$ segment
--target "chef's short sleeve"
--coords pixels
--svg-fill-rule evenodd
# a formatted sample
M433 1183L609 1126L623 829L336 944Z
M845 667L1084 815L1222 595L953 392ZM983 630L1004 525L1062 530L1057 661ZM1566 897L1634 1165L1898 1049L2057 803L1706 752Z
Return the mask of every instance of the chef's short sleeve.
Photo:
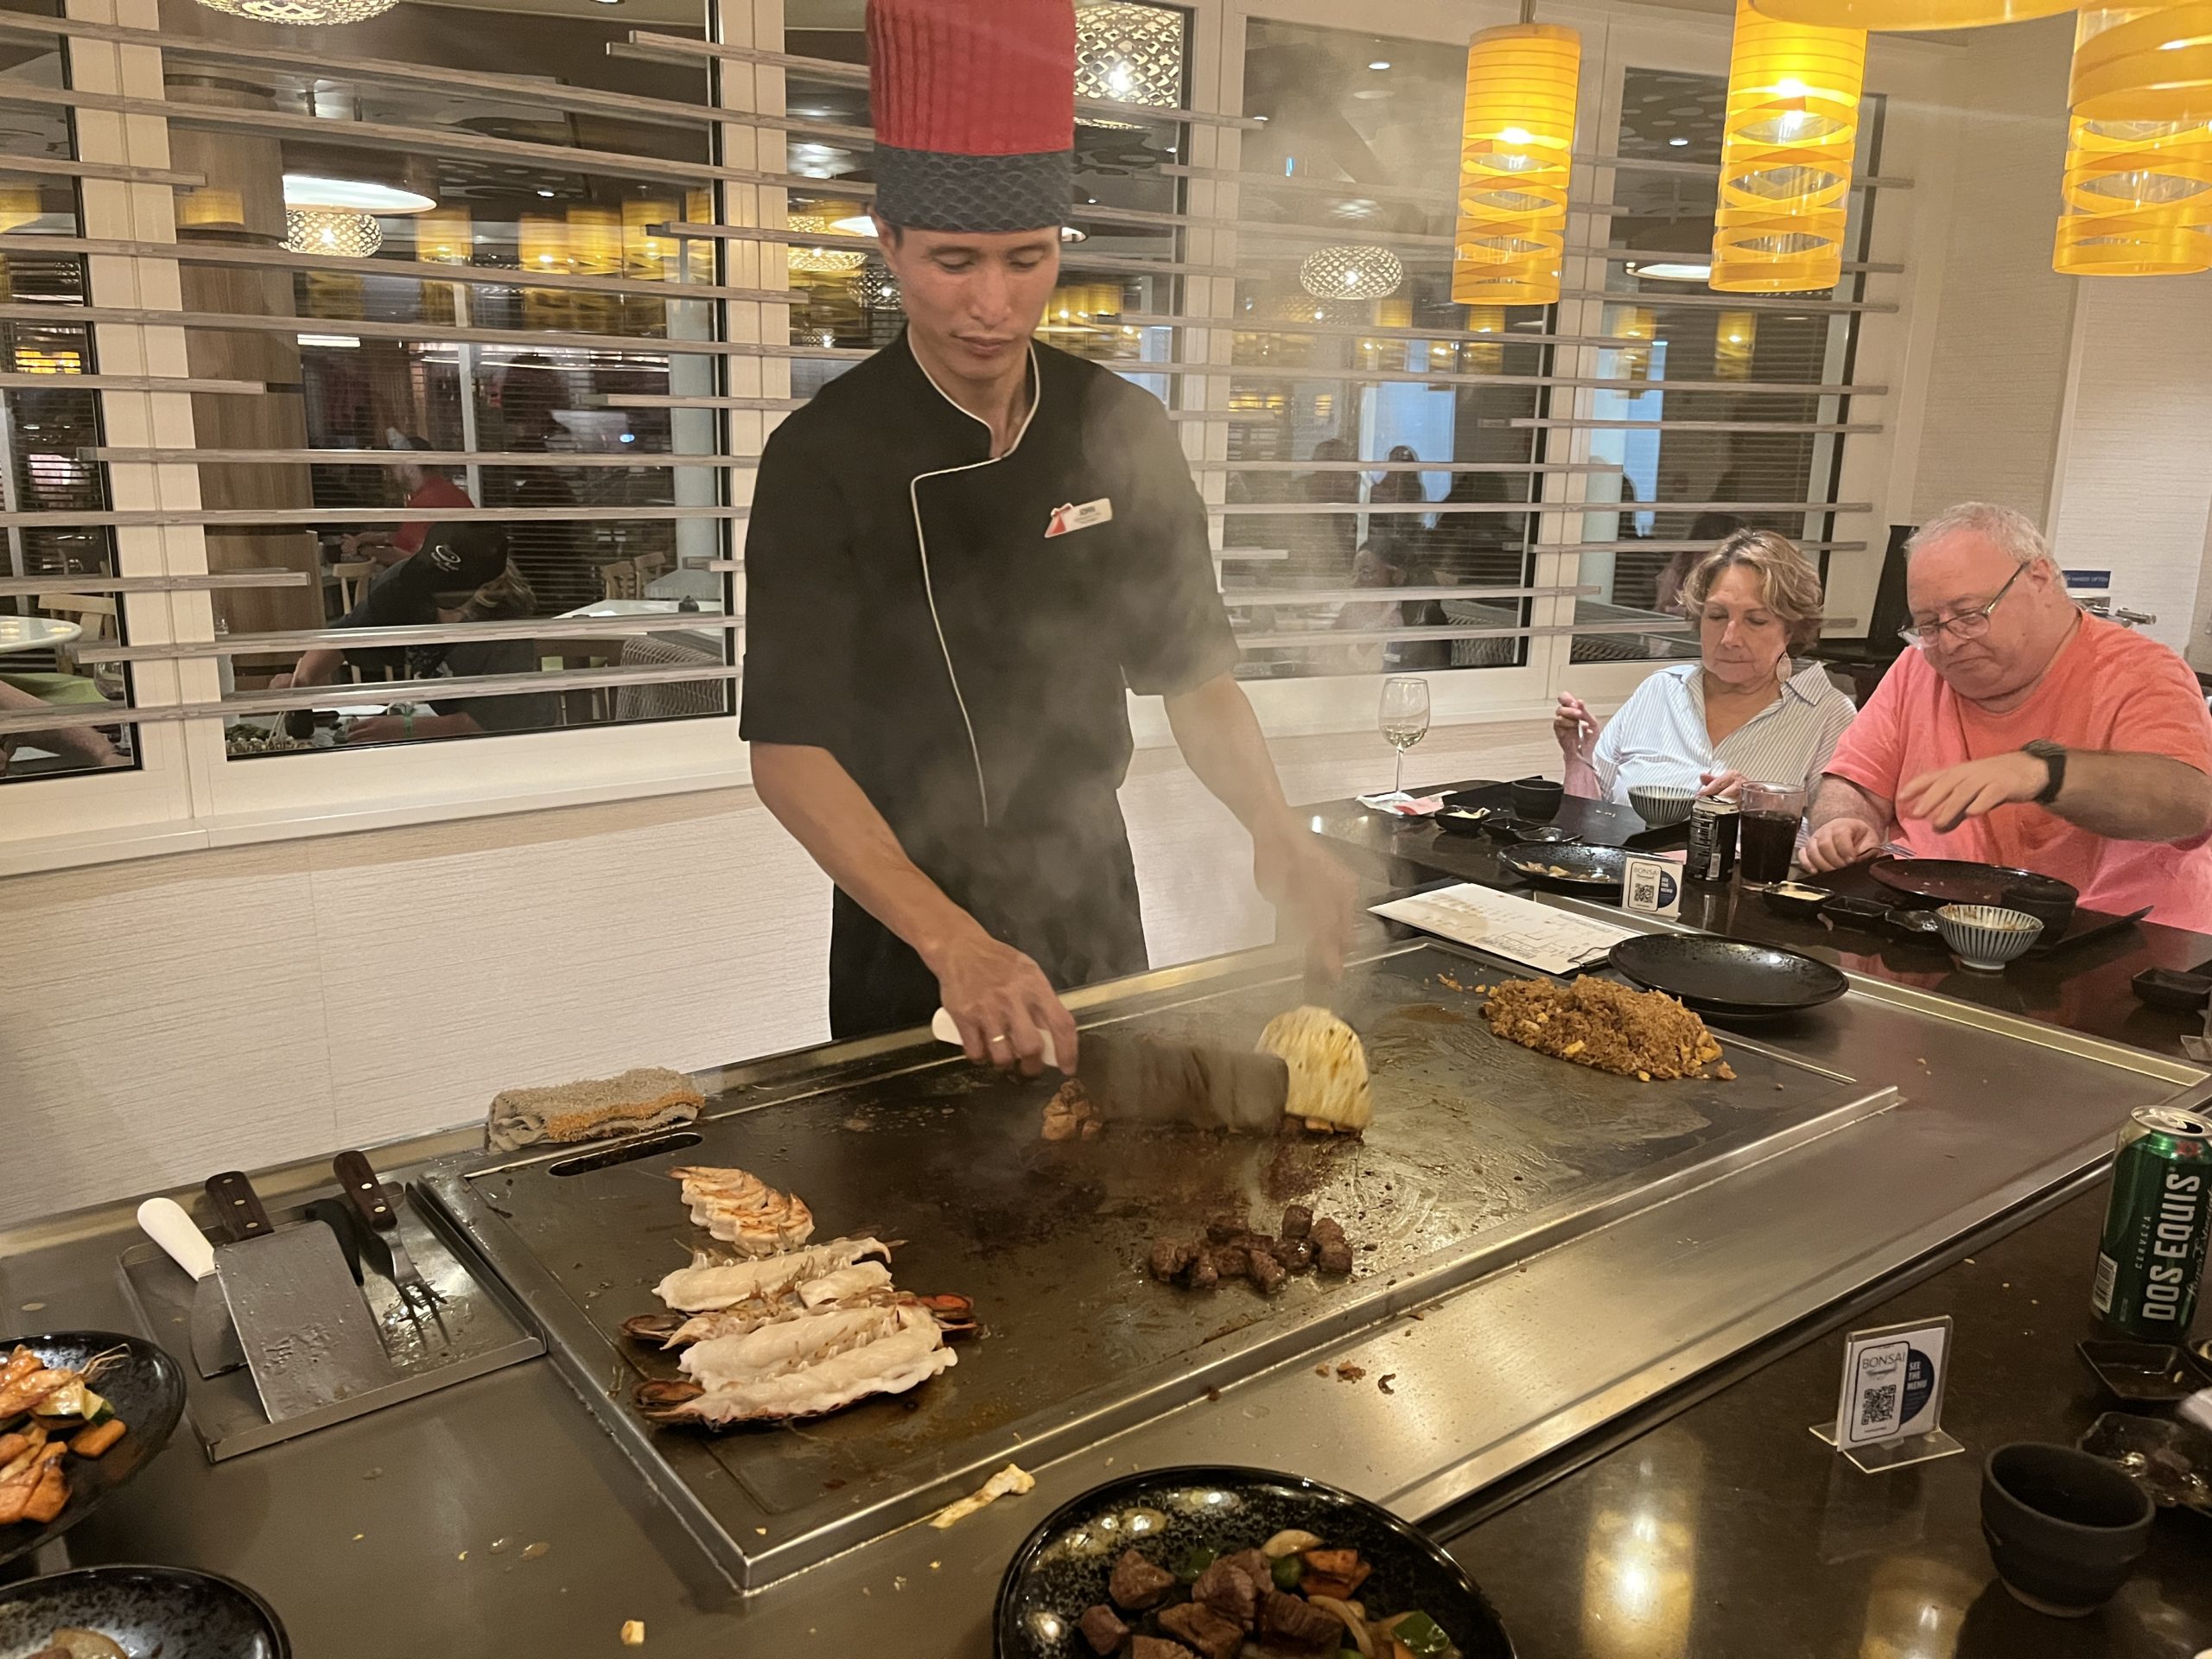
M849 731L855 680L853 657L856 594L849 525L837 483L793 420L770 435L758 469L744 551L746 629L740 734L747 741L820 747L840 753Z
M1126 683L1138 695L1173 696L1189 690L1233 669L1240 657L1218 590L1205 507L1166 410L1151 395L1116 385L1116 416L1109 423L1124 455L1122 491L1133 522L1124 543L1135 564L1134 579L1122 587L1120 651Z

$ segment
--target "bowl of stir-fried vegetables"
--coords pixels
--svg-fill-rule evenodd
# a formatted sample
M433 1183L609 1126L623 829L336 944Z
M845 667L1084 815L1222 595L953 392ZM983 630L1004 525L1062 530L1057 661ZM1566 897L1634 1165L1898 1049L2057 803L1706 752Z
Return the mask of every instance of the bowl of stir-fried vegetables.
M1300 1477L1246 1467L1191 1466L1147 1471L1100 1486L1060 1508L1030 1535L1003 1575L995 1617L995 1652L1002 1659L1511 1659L1512 1646L1487 1599L1452 1560L1425 1535L1364 1498Z
M181 1369L162 1347L140 1338L111 1332L73 1332L0 1339L0 1566L18 1558L73 1527L138 1472L167 1442L181 1414L186 1393Z

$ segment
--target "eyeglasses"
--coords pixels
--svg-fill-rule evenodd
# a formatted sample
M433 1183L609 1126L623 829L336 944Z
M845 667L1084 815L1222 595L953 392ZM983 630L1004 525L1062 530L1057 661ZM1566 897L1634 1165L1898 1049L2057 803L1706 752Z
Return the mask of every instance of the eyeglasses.
M1932 648L1945 633L1955 640L1963 642L1980 639L1988 632L1993 611L2029 566L2020 565L1986 604L1971 611L1922 625L1909 625L1898 630L1898 637L1909 645L1925 651Z

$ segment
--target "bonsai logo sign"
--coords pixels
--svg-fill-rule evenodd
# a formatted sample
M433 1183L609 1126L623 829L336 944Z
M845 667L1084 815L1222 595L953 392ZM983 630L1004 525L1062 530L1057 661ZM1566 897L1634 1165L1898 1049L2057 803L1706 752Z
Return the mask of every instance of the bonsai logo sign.
M1841 1450L1889 1444L1939 1431L1943 1379L1951 1323L1948 1317L1930 1323L1886 1327L1853 1334L1847 1341L1842 1386L1834 1443Z

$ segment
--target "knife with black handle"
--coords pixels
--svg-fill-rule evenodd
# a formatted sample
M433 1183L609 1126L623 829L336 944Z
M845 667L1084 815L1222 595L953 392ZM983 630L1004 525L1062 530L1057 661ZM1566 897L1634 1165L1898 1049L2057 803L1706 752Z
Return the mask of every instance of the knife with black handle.
M431 1289L416 1268L400 1235L398 1217L390 1202L380 1178L362 1152L349 1149L338 1154L332 1163L346 1199L389 1255L392 1281L406 1300L435 1300Z
M231 1171L208 1177L204 1188L214 1205L219 1223L232 1243L270 1236L276 1230L251 1182L243 1172Z

